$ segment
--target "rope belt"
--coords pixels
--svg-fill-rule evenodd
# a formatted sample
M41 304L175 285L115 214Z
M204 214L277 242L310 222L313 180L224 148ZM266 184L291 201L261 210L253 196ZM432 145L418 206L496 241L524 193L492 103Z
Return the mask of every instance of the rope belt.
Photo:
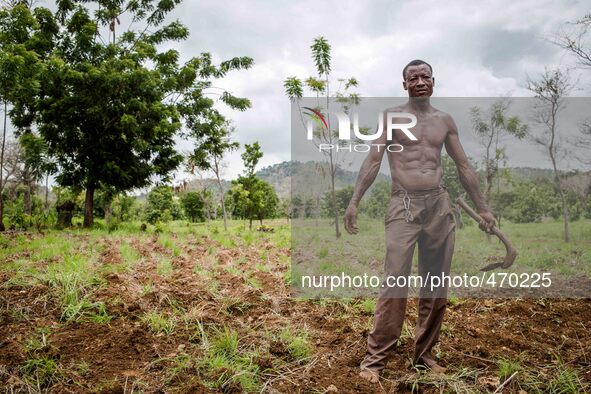
M408 223L413 221L414 217L410 209L410 204L411 200L406 190L404 190L405 193L403 197L403 201L405 212L405 221Z
M446 188L441 185L439 187L422 191L409 192L405 189L398 185L395 189L393 187L393 193L405 192L402 198L404 206L404 218L407 223L412 222L414 219L411 209L411 196L421 199L427 198L434 195L438 194Z

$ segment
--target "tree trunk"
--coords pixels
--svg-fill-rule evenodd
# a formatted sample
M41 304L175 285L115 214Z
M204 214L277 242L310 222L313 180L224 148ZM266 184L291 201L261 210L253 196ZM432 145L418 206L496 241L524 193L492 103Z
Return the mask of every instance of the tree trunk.
M108 204L105 208L105 223L107 227L108 228L109 228L112 220L112 208L110 204Z
M561 198L563 214L564 228L564 241L568 243L570 239L569 235L568 218L568 208L566 202L566 198L563 190L560 176L557 163L555 156L554 146L555 140L556 126L556 114L558 110L558 105L553 102L552 105L551 132L551 138L548 151L553 166L555 178L555 184L557 188Z
M45 211L47 212L49 211L48 194L48 183L49 173L46 174L45 189L45 201L44 205L45 207Z
M218 163L216 158L214 162L215 166L215 173L217 180L218 186L220 190L221 202L223 216L224 226L225 231L229 230L228 229L227 224L227 215L225 206L225 202L223 186L220 179L219 172L219 168Z
M564 198L564 194L562 198L563 202L563 208L564 228L564 236L565 242L570 242L569 228L568 215L568 210L565 197Z
M3 192L4 188L3 177L3 168L4 160L5 144L7 124L7 104L4 100L4 122L2 142L0 154L0 232L5 231L5 227L3 221L4 206L3 201Z
M335 225L336 238L339 239L341 235L339 227L339 219L337 203L336 199L335 182L335 177L336 173L335 166L333 159L332 150L329 154L330 159L331 181L331 193L333 205ZM330 100L329 84L328 73L325 74L326 84L326 109L328 115L329 113L329 106ZM330 143L332 144L331 124L330 120L330 116L327 116L328 128L328 132Z
M0 232L4 232L5 231L5 227L3 221L4 206L3 201L2 193L0 191Z
M111 202L108 202L105 208L105 222L107 229L109 229L111 224L112 218L112 209Z
M559 189L559 193L561 197L562 207L563 212L564 232L564 238L565 242L569 242L570 241L568 219L568 209L566 201L566 198L562 189L560 185Z
M336 238L339 239L341 235L340 233L339 224L338 206L337 205L335 186L335 174L334 165L332 159L332 154L330 163L331 167L331 193L333 205L334 216L335 224Z
M83 226L86 228L90 228L93 224L93 207L94 197L95 185L90 183L87 187L85 195L85 199L84 218Z
M31 194L32 196L31 190L32 192L32 182L30 178L31 174L28 168L25 172L26 176L25 180L26 184L25 192L24 197L25 213L29 215L33 214L32 213Z

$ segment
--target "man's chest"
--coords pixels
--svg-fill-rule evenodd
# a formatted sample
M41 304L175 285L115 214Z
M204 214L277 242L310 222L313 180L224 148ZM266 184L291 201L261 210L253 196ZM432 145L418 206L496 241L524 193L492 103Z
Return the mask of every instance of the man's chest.
M416 141L409 138L406 134L399 130L395 130L393 133L393 139L392 143L400 144L404 146L425 145L432 147L440 148L445 141L448 130L444 121L439 119L422 119L418 116L417 120L417 124L408 130L416 137Z

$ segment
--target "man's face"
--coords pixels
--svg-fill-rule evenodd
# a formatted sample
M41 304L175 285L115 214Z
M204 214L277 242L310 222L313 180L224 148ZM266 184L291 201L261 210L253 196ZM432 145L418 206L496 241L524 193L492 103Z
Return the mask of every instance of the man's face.
M404 89L408 91L409 97L422 97L426 98L431 96L433 92L434 80L429 66L422 64L421 65L409 66L406 71L406 78L403 84Z

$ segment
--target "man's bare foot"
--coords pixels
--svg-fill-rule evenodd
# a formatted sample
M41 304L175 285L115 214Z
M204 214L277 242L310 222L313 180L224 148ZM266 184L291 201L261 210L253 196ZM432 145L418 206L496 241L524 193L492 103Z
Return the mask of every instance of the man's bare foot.
M448 370L444 367L443 367L436 363L432 363L431 365L426 365L428 369L429 369L435 374L446 374L444 373Z
M367 369L363 369L360 373L361 374L358 375L367 380L371 383L378 383L379 379L379 374L378 372Z
M423 366L435 374L444 374L447 370L446 368L440 365L434 360L427 360L429 361L419 362L417 365Z

